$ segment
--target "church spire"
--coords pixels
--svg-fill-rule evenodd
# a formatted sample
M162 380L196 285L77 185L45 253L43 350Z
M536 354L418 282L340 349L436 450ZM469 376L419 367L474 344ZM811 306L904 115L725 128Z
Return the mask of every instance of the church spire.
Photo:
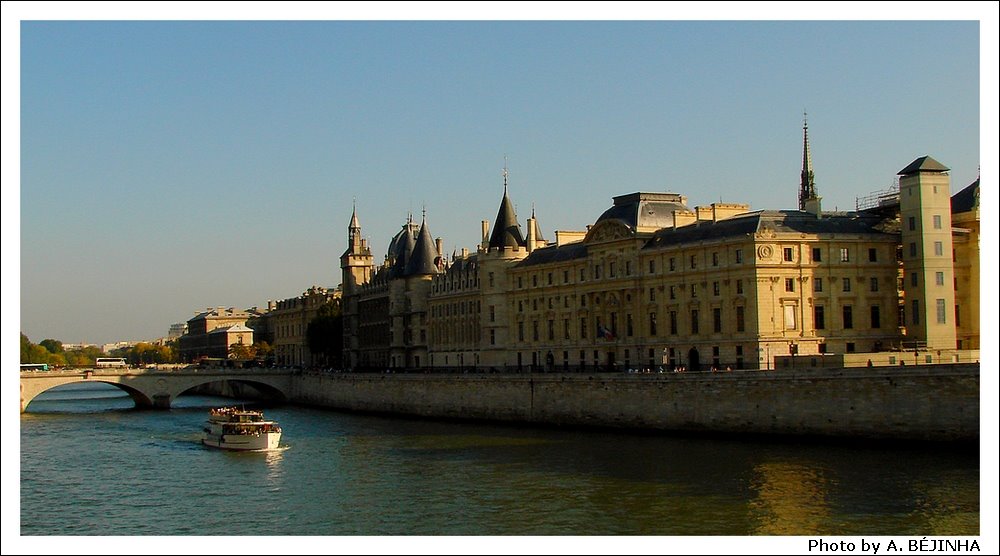
M806 116L808 116L804 110L803 117L803 156L799 196L799 210L806 210L806 201L818 197L818 193L815 186L808 136L808 126Z

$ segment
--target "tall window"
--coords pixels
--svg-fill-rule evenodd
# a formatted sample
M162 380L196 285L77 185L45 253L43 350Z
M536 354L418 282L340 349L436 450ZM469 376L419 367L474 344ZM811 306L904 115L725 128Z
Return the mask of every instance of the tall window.
M914 299L911 303L912 323L914 325L919 325L920 321L919 314L919 300Z
M825 329L825 322L824 307L820 305L814 306L814 325L815 329L820 330Z
M676 267L675 259L676 258L673 257L669 258L669 269L670 271L674 271Z
M869 248L868 250L869 256L869 262L877 262L877 249L873 248Z
M842 279L842 288L843 292L850 292L851 290L851 281L849 277L846 277Z
M840 251L840 261L843 262L849 262L850 258L849 257L849 249L847 248L841 248Z
M783 247L783 260L787 262L792 262L793 260L793 248L789 247L785 247L784 249Z
M817 263L822 261L822 252L821 248L815 246L812 250L812 258L813 262L817 262Z
M655 273L655 262L654 260L650 260L649 263L649 273L651 274Z
M937 286L944 286L944 272L936 272L935 275L935 282Z
M649 326L650 336L657 336L657 330L656 313L649 313Z
M691 297L693 298L697 297L697 284L693 283L691 285Z
M713 331L716 333L722 333L722 321L721 308L713 308Z
M672 299L676 299L676 291L675 286L671 285L670 287L669 285L669 299L674 300Z
M784 328L787 330L792 330L796 329L796 311L797 307L793 305L785 305L783 310L784 314Z
M740 265L743 261L742 249L738 247L735 251L735 262Z
M580 335L581 339L587 339L587 325L586 321L587 321L586 317L580 317Z
M935 241L934 244L934 252L935 256L943 256L943 243L940 241Z
M699 333L699 324L698 319L699 313L697 309L693 309L691 312L691 332L693 336Z
M846 304L843 308L843 329L853 329L853 319L852 306Z
M713 295L715 296L719 296L720 294L720 284L718 281L714 281L713 284Z
M719 256L718 252L713 252L712 255L712 266L718 266L719 264Z
M946 310L945 299L940 299L936 299L936 304L937 324L946 324Z
M736 293L739 294L743 294L743 284L742 279L737 279L736 282Z
M870 280L870 291L873 292L877 292L878 290L878 278L876 277L871 277Z
M870 307L871 324L871 328L876 329L880 328L880 309L878 305L874 305Z
M695 270L696 266L696 256L691 254L690 259L690 268Z
M785 291L788 292L793 292L795 291L794 284L794 279L792 278L786 278L785 281Z
M933 215L933 228L936 229L942 229L942 219L940 215Z
M911 216L908 219L908 227L910 231L915 231L916 227L916 221L915 217Z
M627 337L633 337L633 321L631 313L626 313L626 333Z
M915 242L911 242L909 245L909 253L910 257L916 257L917 255L917 246Z
M814 291L817 292L822 292L823 290L823 279L818 277L814 279Z
M678 330L677 311L670 311L669 317L670 323L670 335L678 335Z
M911 286L913 287L917 287L918 285L918 273L912 271L911 276Z
M519 341L523 342L524 340L524 325L523 320L522 322L518 322L518 337Z
M736 306L736 326L737 332L745 332L745 321L744 306Z

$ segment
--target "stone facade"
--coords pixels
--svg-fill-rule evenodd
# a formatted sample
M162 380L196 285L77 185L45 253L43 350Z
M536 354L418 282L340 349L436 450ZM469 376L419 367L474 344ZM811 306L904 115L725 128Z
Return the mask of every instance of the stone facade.
M448 262L437 247L434 267L421 274L404 273L397 261L413 249L417 228L410 220L392 241L384 265L375 268L354 214L351 219L351 246L341 259L345 286L345 358L350 369L415 369L502 371L563 371L644 369L773 369L776 356L870 353L914 348L944 350L978 348L978 206L956 213L953 229L947 168L925 156L901 170L899 192L876 206L849 212L822 212L806 144L799 210L751 210L747 204L725 203L689 208L682 194L638 192L621 196L583 233L560 232L551 244L542 239L534 212L527 222L528 236L522 234L505 189L492 234L485 220L477 252L454 253Z
M340 303L342 295L340 289L312 286L300 296L278 301L272 304L266 316L266 327L270 332L274 354L274 364L281 366L298 366L307 367L313 365L313 357L308 346L307 331L309 323L316 317L320 308L329 303Z
M201 357L224 358L228 357L228 350L229 346L242 340L249 345L253 343L251 329L249 340L242 328L246 328L247 321L260 316L259 312L252 310L243 311L232 308L209 308L187 321L187 332L178 339L180 360L184 362L192 362ZM217 334L211 335L215 330L225 330L234 327L240 327L237 332L232 333L232 343L225 343L231 338L228 334L223 338Z

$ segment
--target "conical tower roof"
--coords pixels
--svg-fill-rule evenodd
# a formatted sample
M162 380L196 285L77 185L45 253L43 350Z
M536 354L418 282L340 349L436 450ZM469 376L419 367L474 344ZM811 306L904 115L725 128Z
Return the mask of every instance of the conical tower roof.
M435 245L424 218L421 224L420 230L414 246L406 264L404 276L435 274L439 272L436 262L438 256Z
M502 249L506 247L517 248L526 246L526 242L521 232L513 206L507 194L507 174L506 164L503 172L504 182L504 193L489 243L489 249Z
M533 206L532 209L532 216L533 228L534 236L536 241L544 241L541 231L541 229L538 223L537 217L535 215L535 211Z

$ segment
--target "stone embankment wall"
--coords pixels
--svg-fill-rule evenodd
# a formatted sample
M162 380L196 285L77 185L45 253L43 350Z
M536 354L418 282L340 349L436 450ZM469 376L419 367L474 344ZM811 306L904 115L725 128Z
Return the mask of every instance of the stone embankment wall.
M979 438L979 364L867 368L653 374L540 374L526 375L454 374L370 374L304 373L295 383L291 402L344 410L419 416L577 426L615 427L658 430L835 436L847 437L974 441Z

